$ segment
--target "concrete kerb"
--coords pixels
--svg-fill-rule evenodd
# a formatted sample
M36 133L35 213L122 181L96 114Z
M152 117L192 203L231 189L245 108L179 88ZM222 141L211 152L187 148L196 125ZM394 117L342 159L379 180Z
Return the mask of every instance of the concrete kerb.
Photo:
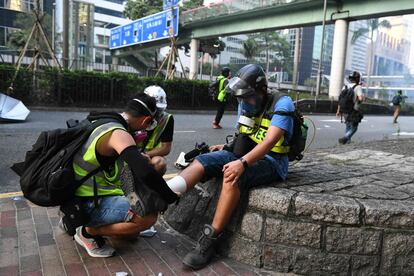
M414 251L414 176L405 169L414 170L413 158L381 151L367 150L346 150L340 153L325 152L316 153L304 159L302 165L291 168L288 181L269 187L261 187L251 190L246 208L234 215L232 221L226 231L228 238L221 243L221 253L251 265L281 272L292 272L300 274L340 274L380 275L414 273L414 256L408 253ZM172 227L194 239L198 237L202 224L211 222L222 180L205 182L183 197L178 205L169 209L163 217Z

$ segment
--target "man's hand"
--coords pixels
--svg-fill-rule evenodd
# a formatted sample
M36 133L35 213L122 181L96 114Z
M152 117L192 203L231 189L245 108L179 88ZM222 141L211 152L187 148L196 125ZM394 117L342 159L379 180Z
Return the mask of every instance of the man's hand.
M341 115L341 114L338 110L336 113L336 117L340 117Z
M210 151L219 151L223 150L224 146L225 145L214 145L209 147Z
M236 160L226 164L223 168L224 178L224 182L230 183L233 186L237 184L240 177L243 173L245 169L242 162L240 160Z

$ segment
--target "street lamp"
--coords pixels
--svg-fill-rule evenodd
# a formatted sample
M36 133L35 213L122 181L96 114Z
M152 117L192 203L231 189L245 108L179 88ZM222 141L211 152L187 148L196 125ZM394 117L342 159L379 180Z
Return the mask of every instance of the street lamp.
M56 2L53 2L52 7L52 50L54 53L55 49L55 16L56 6Z
M106 53L106 27L112 23L107 22L109 23L104 24L103 27L104 29L103 42L105 46L103 49L103 73L105 73L106 63L105 64L106 60L105 61Z
M325 34L326 17L327 9L327 0L324 0L323 14L322 31L321 42L320 53L320 57L318 67L317 75L316 92L316 96L319 96L320 92L321 84L321 70L323 59L324 44Z

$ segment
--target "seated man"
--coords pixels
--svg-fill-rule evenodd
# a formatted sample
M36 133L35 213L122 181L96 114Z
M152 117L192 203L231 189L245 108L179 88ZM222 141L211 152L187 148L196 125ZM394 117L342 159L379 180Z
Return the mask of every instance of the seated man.
M192 188L199 182L210 178L223 176L223 183L212 225L205 225L196 248L185 256L183 260L184 264L194 269L199 269L207 265L214 253L214 247L220 234L228 223L240 199L240 195L246 192L252 187L286 179L288 171L288 142L293 131L293 117L282 115L276 115L274 111L293 112L294 106L290 97L267 93L267 81L263 69L257 65L250 64L240 69L236 77L231 80L228 85L229 91L239 99L239 133L232 147L228 145L219 145L211 147L212 152L198 156L190 165L177 176L167 182L168 186L175 192L181 194Z
M160 86L149 86L144 91L144 93L156 99L157 112L155 116L156 120L156 124L150 125L146 131L142 132L144 135L137 142L138 146L144 154L146 156L150 159L150 162L161 175L165 174L167 166L164 156L166 156L170 153L173 139L174 127L174 116L164 111L167 107L166 93Z
M159 174L149 165L147 160L139 153L132 135L128 132L147 128L154 118L156 111L156 103L154 98L142 94L127 103L126 109L121 115L128 125L128 131L121 123L115 122L106 123L96 128L74 158L73 165L76 179L81 179L99 166L104 169L88 179L76 190L75 195L81 198L82 206L85 212L90 218L89 224L76 228L75 241L87 250L88 254L93 257L109 257L115 253L114 249L105 243L103 236L126 238L137 236L139 232L151 226L156 222L157 214L150 214L140 217L133 209L137 202L131 202L138 199L125 198L120 176L125 161L130 169L136 181L143 185L151 178L151 186L161 187L167 198L176 198L176 194L169 190L165 182ZM128 194L136 188L128 187Z

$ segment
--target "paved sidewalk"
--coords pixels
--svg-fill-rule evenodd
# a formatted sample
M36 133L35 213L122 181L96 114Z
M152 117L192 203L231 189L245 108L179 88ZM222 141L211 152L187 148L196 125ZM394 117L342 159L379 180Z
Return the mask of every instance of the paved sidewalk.
M158 232L153 238L140 238L132 241L112 240L112 244L119 254L115 257L102 259L89 257L84 249L77 245L72 238L65 234L57 226L59 218L57 208L45 208L36 206L18 196L16 197L0 198L0 275L114 275L118 272L125 272L129 275L286 275L257 269L237 262L227 258L216 258L211 265L202 270L194 271L185 268L181 263L181 259L193 246L191 241L177 233L161 222L156 225ZM372 142L364 144L355 144L318 151L333 154L364 148L414 156L414 139L396 140ZM311 152L306 155L311 158Z
M44 208L33 205L21 197L0 199L0 275L54 275L116 275L116 272L125 272L129 275L240 275L270 275L266 272L228 259L217 259L208 267L196 272L186 268L181 264L181 259L193 246L189 240L169 229L162 222L155 225L158 232L153 238L141 238L129 241L117 240L111 240L112 244L116 249L118 254L110 258L93 258L69 236L64 233L57 225L59 220L57 208Z

